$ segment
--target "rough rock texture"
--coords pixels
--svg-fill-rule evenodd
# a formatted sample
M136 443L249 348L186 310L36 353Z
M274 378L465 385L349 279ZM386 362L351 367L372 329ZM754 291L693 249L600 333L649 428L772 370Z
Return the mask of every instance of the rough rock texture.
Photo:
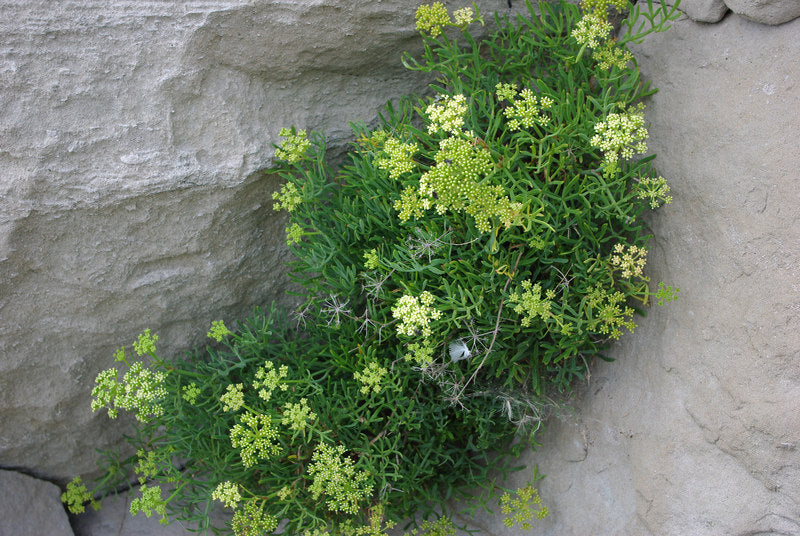
M772 25L778 25L800 17L800 3L796 0L725 0L726 5L731 11L756 22Z
M576 403L576 413L547 423L540 449L526 458L547 476L539 487L552 515L531 535L614 535L771 536L800 534L800 241L800 136L800 63L786 59L800 57L800 19L779 27L761 26L734 15L713 26L681 19L666 33L649 36L635 51L641 69L660 91L649 100L646 117L651 122L649 148L658 155L657 168L670 182L675 200L652 217L654 235L649 262L652 281L664 280L681 288L679 301L650 311L634 334L623 338L614 351L615 363L598 363ZM495 518L480 518L474 523L490 528L485 534L513 536L520 533L504 529ZM522 483L530 474L519 474L514 483Z
M713 23L719 22L725 15L728 11L728 8L723 0L681 0L679 4L679 9L693 20L700 22ZM675 4L677 0L667 0L667 4L671 6Z
M399 52L420 46L412 10L406 2L361 0L250 1L196 0L187 3L139 0L54 2L43 0L9 0L0 14L0 262L0 466L20 467L63 480L94 468L94 447L108 445L123 427L89 411L89 392L99 371L112 365L112 352L148 327L160 335L160 352L167 355L203 342L210 320L242 318L256 306L284 296L284 220L272 212L270 197L279 180L260 171L270 166L278 131L288 125L322 130L340 147L349 133L348 121L371 120L384 100L425 87L424 79L402 69ZM505 0L479 2L486 13L505 8Z
M73 517L73 527L75 536L186 536L198 534L196 526L186 526L178 522L173 522L167 525L160 524L160 515L154 513L149 519L143 512L131 517L130 510L131 501L135 498L141 496L135 488L130 492L125 492L113 497L109 497L102 501L100 510L94 511L90 509L82 514ZM226 518L220 517L214 517L213 525L218 526L223 526Z
M61 492L56 485L17 472L0 470L0 536L73 536L67 515L60 501Z

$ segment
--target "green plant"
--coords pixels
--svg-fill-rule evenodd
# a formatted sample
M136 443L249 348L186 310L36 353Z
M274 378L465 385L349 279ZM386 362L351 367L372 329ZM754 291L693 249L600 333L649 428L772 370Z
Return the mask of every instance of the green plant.
M155 348L159 337L147 331L134 343L135 361L121 348L115 356L129 368L99 373L91 409L106 408L113 419L121 407L137 416L137 434L127 439L137 454L121 460L109 453L106 475L94 492L107 493L133 470L139 477L141 496L132 501L131 512L189 521L207 530L215 504L233 511L230 527L237 535L268 534L283 522L288 534L378 535L402 519L447 512L449 499L464 499L476 506L498 497L507 523L523 526L548 514L532 484L512 495L494 483L515 468L512 457L533 443L535 429L554 398L564 395L611 342L634 327L634 307L672 300L677 291L663 285L653 294L644 271L649 237L642 214L670 200L666 182L651 169L652 157L634 158L645 150L646 128L640 101L650 93L623 44L665 27L675 11L648 3L650 27L638 28L630 17L619 40L609 38L608 5L623 9L621 0L585 0L583 16L573 4L544 5L513 21L497 18L498 31L477 43L467 30L480 16L467 7L451 15L438 3L418 9L417 21L426 43L421 59L403 58L409 68L437 74L433 98L410 97L387 107L376 130L355 124L357 140L341 168L328 167L322 134L291 128L280 132L287 139L276 151L286 183L275 195L275 208L291 213L286 238L296 255L291 274L304 290L304 303L288 318L275 308L260 310L233 330L215 321L208 334L217 344L183 359L162 359ZM93 494L77 479L63 496L73 511L80 510ZM453 525L446 516L414 528L410 534L453 534ZM462 40L448 36L454 26Z

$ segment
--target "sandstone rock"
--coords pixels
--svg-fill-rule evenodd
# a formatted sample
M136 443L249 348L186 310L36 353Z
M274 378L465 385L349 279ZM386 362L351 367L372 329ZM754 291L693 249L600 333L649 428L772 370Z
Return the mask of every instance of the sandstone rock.
M0 470L0 534L4 536L73 536L68 518L60 499L61 491L52 483L34 478L17 472Z
M795 0L725 0L726 5L731 11L756 22L772 25L782 24L800 16L800 3Z
M112 365L112 352L148 327L160 335L160 352L166 356L203 343L210 320L243 318L257 305L286 298L284 219L272 212L270 197L280 179L261 171L270 167L279 128L290 125L325 131L335 152L348 139L350 121L370 121L385 100L426 87L427 78L402 69L400 51L420 49L412 5L401 1L343 0L266 1L204 0L188 3L132 1L55 3L43 0L10 0L0 9L0 137L0 312L0 464L27 468L64 480L94 469L94 447L111 445L125 424L89 412L89 393L98 372ZM505 8L506 2L483 0L479 5L486 13Z
M679 9L693 20L700 22L713 23L719 22L725 15L728 11L728 8L723 0L681 0L679 4ZM675 4L675 0L667 0L667 4L671 6Z

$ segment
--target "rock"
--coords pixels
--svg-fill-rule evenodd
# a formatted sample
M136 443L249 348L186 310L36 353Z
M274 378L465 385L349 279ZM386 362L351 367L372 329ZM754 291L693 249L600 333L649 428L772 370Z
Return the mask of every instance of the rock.
M271 195L281 180L267 173L281 126L324 130L335 154L350 137L349 121L371 121L385 100L425 88L429 78L403 70L400 51L421 49L412 6L403 1L339 0L270 1L216 0L186 3L138 1L52 3L45 0L10 0L0 12L0 135L4 141L0 156L0 305L3 329L0 334L0 465L27 468L63 481L95 469L95 448L112 446L125 428L125 419L113 422L89 410L90 394L97 373L112 366L115 348L128 345L147 327L160 336L159 352L166 357L203 343L211 320L245 318L255 306L286 298L284 217L272 211ZM483 0L481 10L505 9L506 2Z
M175 521L168 524L160 524L161 518L156 512L149 518L143 513L132 516L130 512L130 502L140 494L135 490L130 492L124 492L117 495L108 497L101 502L101 509L96 511L89 509L84 513L74 517L73 524L76 536L186 536L197 534L197 527ZM224 513L219 512L212 520L212 525L218 527L224 526L225 520Z
M728 11L728 8L723 0L681 0L679 4L679 9L693 20L700 22L713 23L719 22L725 15ZM674 6L676 0L667 0L667 5Z
M73 536L67 515L60 500L61 492L57 486L49 482L12 471L0 470L0 536Z
M760 23L772 25L778 25L792 20L800 16L800 3L795 0L725 0L726 5L731 11L751 20Z

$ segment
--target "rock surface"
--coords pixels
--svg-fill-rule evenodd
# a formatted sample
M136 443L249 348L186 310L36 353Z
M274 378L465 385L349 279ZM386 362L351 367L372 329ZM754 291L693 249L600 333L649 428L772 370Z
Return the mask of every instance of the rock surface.
M372 120L379 106L391 98L424 88L426 81L401 67L400 52L420 46L412 9L406 2L361 0L250 1L198 0L177 3L140 0L55 3L44 0L9 0L0 11L0 206L0 465L22 467L65 481L94 469L94 448L111 444L124 426L89 411L90 391L98 372L111 366L113 351L149 327L160 336L160 352L166 356L202 343L211 320L244 318L257 305L284 298L286 249L283 218L271 211L270 195L279 179L266 173L281 126L324 130L335 150L349 135L349 121ZM487 13L506 7L504 0L483 0L479 6Z
M732 11L755 22L772 25L778 25L792 20L800 16L800 3L796 0L725 0L726 5Z
M188 526L176 521L166 525L160 523L161 519L159 515L154 513L149 519L143 512L131 517L130 510L131 501L139 495L138 491L134 490L110 497L102 501L100 510L94 511L90 509L85 513L74 517L73 525L75 536L188 536L198 534L195 526ZM225 522L222 517L214 519L213 524L217 526L223 526Z
M74 536L69 521L60 499L61 492L57 486L49 482L41 480L13 471L0 470L0 536Z
M800 58L800 19L779 27L763 26L731 14L718 25L703 25L682 18L667 32L650 36L634 51L642 71L660 91L648 101L649 147L658 157L655 164L670 183L675 202L660 209L651 220L654 234L649 262L652 279L681 287L679 301L649 311L634 334L623 337L614 350L615 363L597 363L575 406L575 414L548 423L539 438L544 445L525 459L548 477L540 482L540 492L552 515L530 535L713 536L800 535L800 299L800 195L797 188L800 166L800 64L778 58ZM492 517L474 520L489 535L517 536ZM519 474L513 484L523 484L529 474Z
M693 20L700 22L713 23L719 22L729 10L724 1L725 0L681 0L679 4L679 9ZM676 0L667 0L667 4L671 6L677 4Z

